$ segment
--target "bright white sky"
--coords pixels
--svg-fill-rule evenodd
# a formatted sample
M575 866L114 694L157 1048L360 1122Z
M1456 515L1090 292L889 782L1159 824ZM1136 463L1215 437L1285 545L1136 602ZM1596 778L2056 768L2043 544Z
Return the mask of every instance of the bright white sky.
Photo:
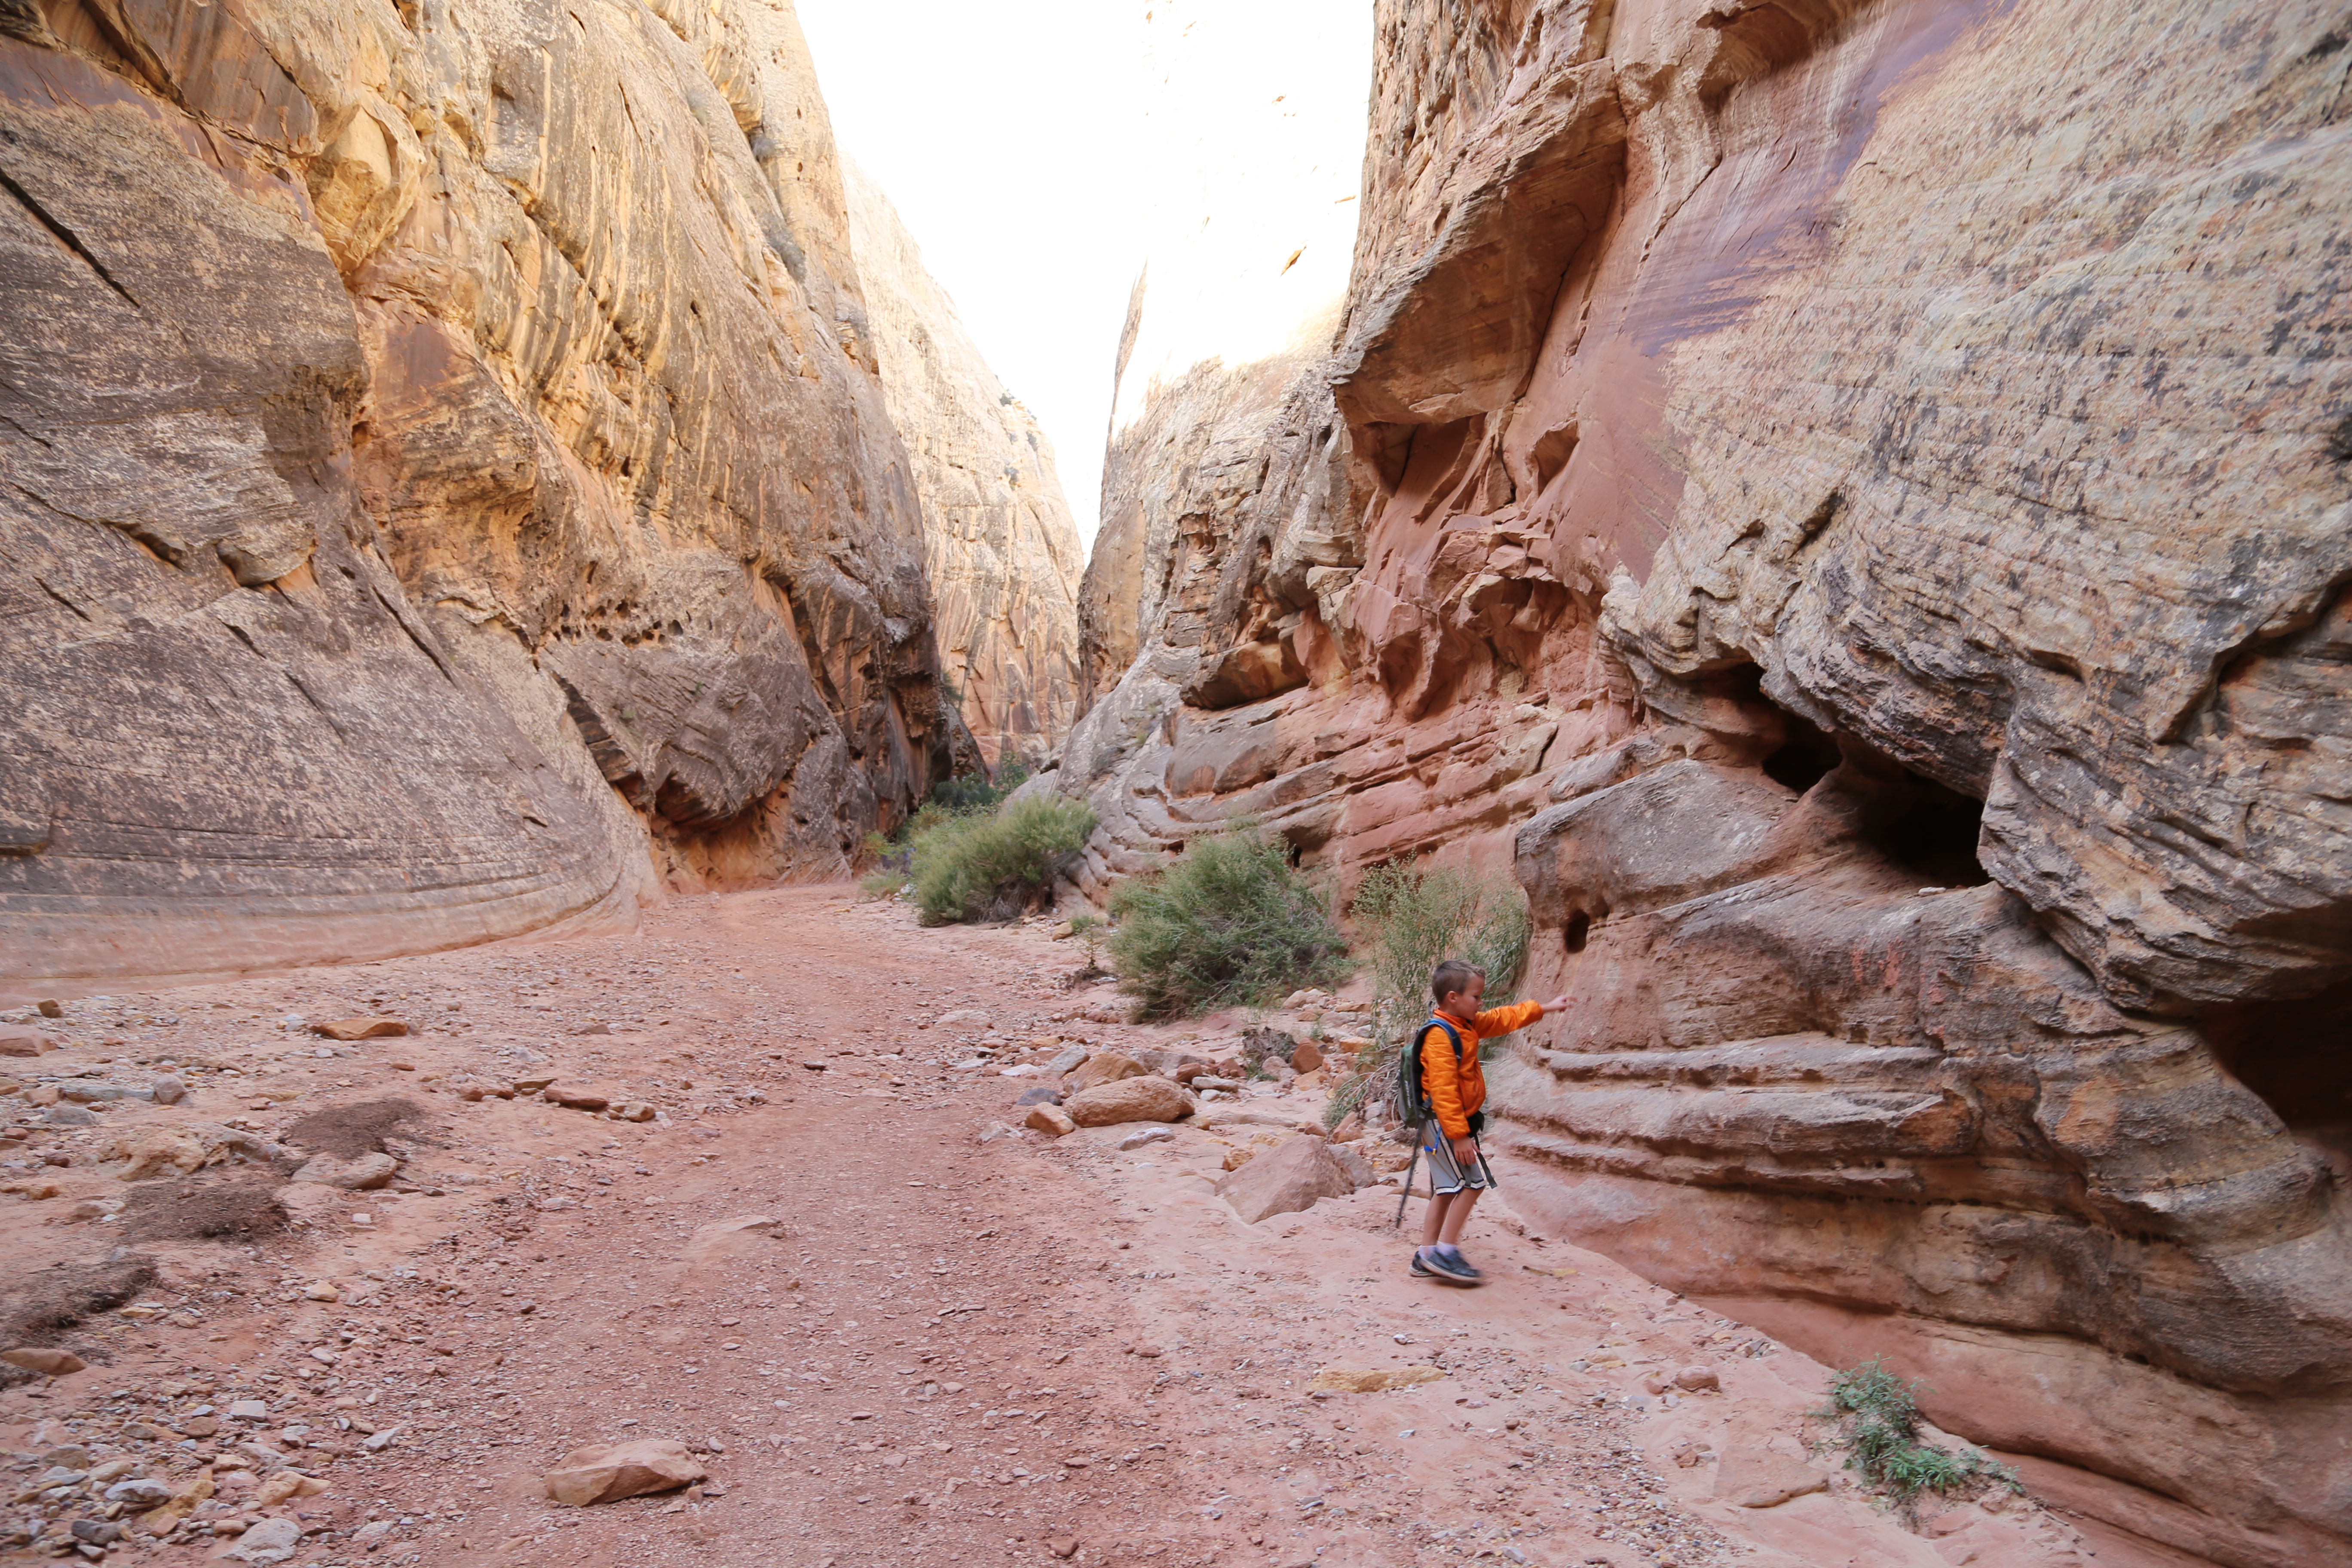
M1083 541L1094 541L1118 342L1130 289L1148 254L1154 267L1145 352L1155 370L1217 352L1233 361L1263 353L1320 298L1344 291L1370 87L1370 0L797 0L839 144L887 193L992 367L1044 426ZM1181 289L1191 325L1179 331L1166 316Z

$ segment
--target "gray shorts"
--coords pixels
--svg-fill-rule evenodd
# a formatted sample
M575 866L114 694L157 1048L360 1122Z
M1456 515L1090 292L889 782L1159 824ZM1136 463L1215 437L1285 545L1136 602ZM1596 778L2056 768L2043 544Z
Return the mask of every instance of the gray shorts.
M1442 1127L1433 1121L1423 1135L1422 1152L1428 1167L1433 1195L1447 1195L1465 1190L1485 1191L1497 1184L1483 1156L1483 1146L1473 1133L1473 1142L1479 1154L1466 1168L1454 1157L1451 1143Z

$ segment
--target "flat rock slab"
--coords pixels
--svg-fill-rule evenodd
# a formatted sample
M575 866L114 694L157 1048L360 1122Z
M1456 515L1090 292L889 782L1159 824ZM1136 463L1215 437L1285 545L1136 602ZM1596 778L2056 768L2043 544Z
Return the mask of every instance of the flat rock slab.
M1334 1367L1321 1369L1310 1384L1310 1391L1363 1394L1412 1386L1441 1380L1447 1375L1444 1370L1428 1364L1381 1370L1360 1370Z
M354 1041L373 1038L404 1037L410 1032L404 1021L388 1016L366 1016L317 1023L311 1026L312 1032L324 1037L341 1041Z

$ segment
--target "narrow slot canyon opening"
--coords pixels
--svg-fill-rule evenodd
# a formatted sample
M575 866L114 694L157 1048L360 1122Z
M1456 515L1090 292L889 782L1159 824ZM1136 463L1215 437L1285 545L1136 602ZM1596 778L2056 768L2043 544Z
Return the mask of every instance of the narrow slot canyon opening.
M1591 924L1591 917L1580 910L1572 914L1563 929L1563 943L1566 952L1572 954L1581 952L1586 948Z

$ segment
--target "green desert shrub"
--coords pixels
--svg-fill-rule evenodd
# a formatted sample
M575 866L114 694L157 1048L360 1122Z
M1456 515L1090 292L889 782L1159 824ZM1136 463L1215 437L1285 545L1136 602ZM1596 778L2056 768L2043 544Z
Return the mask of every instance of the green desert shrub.
M1083 846L1097 822L1085 804L1049 794L1012 803L992 812L946 816L917 832L912 838L910 872L920 918L928 924L1011 919L1042 902L1049 894L1052 879Z
M1332 1127L1368 1100L1385 1094L1393 1087L1397 1061L1412 1029L1426 1018L1433 1003L1428 989L1432 971L1446 957L1463 957L1486 973L1486 1002L1491 1006L1511 1000L1527 955L1531 928L1525 897L1516 885L1497 876L1412 862L1374 868L1363 879L1349 908L1374 973L1373 1048L1362 1051L1327 1104L1326 1122Z
M1916 1383L1906 1383L1886 1368L1883 1359L1874 1357L1832 1376L1830 1406L1814 1414L1840 1424L1840 1440L1849 1451L1848 1465L1890 1495L1898 1508L1911 1512L1923 1493L1948 1494L1989 1484L2020 1489L2015 1474L1971 1447L1954 1453L1918 1440Z
M1161 1016L1198 1013L1222 1006L1260 1004L1296 987L1332 984L1345 973L1346 942L1333 923L1324 896L1289 864L1284 845L1246 827L1193 841L1173 865L1119 885L1109 906L1116 928L1108 945L1123 990L1141 999L1149 1015Z
M962 773L934 785L928 799L930 805L952 811L993 810L1031 777L1028 768L1017 760L1001 765L992 779L983 773Z

